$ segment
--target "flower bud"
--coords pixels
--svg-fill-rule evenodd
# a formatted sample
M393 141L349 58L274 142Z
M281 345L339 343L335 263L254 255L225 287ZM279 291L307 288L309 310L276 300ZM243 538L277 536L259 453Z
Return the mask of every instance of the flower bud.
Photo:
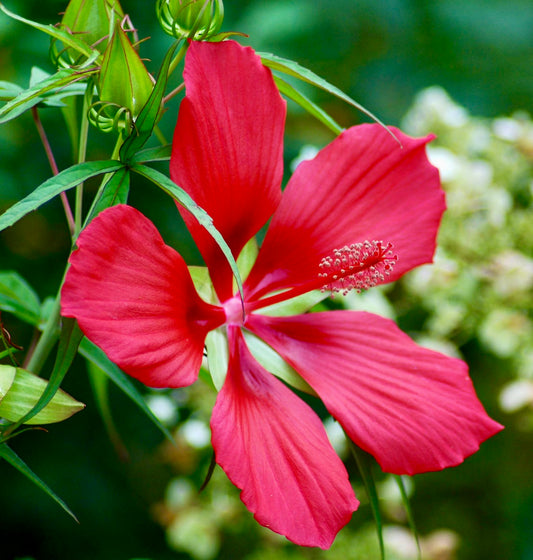
M127 109L135 119L150 96L153 86L153 82L149 73L119 22L117 22L104 54L98 84L100 101Z
M43 393L48 383L47 381L25 370L6 365L0 365L0 417L15 423L34 407ZM59 388L48 404L38 413L25 423L30 424L44 424L62 421L86 407L83 403L77 401Z
M60 24L62 28L74 34L88 45L97 49L102 53L105 51L115 21L121 21L125 16L118 0L70 0ZM60 53L54 52L57 62L63 65L78 64L80 54L72 48L68 48ZM52 51L57 50L53 43Z
M168 34L176 38L187 38L199 40L205 40L217 34L221 27L224 15L223 0L158 0L156 6L157 16L164 31Z

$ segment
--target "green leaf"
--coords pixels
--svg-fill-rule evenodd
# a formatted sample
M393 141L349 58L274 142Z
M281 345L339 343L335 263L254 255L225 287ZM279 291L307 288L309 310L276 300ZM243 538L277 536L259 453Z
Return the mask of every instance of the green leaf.
M96 216L103 210L109 207L119 204L123 204L127 202L130 185L130 173L128 168L124 167L113 174L105 185L101 195L96 204L92 212L92 217Z
M0 101L9 101L14 98L22 92L23 88L13 83L5 81L0 81Z
M340 134L343 130L341 126L321 108L283 79L277 76L273 76L275 82L280 92L287 97L295 102L330 129L336 135Z
M316 392L312 389L298 373L276 352L267 344L257 337L250 333L245 332L245 338L248 346L251 352L256 359L266 370L280 378L295 388L312 395L317 396ZM208 359L209 357L209 349L208 351Z
M33 407L7 428L4 432L4 436L8 436L17 428L24 423L28 423L42 410L47 406L57 392L77 352L78 347L83 335L74 319L63 318L58 350L50 378L42 393L35 403Z
M139 116L136 118L134 126L130 135L124 142L120 150L120 159L125 162L130 160L134 154L140 150L151 136L154 127L157 121L161 108L162 101L168 78L168 71L172 58L174 52L179 42L175 42L169 49L163 61L156 83L148 100L140 112Z
M4 418L11 422L17 422L33 409L48 385L47 381L23 369L5 365L0 365L0 380L5 379L14 371L15 375L12 383L4 397L0 401L0 417ZM76 400L59 388L50 401L39 413L27 420L24 424L45 424L63 421L84 408L84 404ZM4 389L0 386L0 396Z
M98 57L100 53L86 44L83 40L78 38L74 35L62 29L52 25L44 25L24 18L6 9L4 5L0 2L0 9L11 18L26 24L39 30L62 42L66 46L68 46L88 57L86 64L91 63Z
M27 89L22 91L13 99L0 108L0 124L11 120L17 117L24 112L47 98L51 99L51 104L57 106L60 99L66 95L76 95L84 92L86 86L74 86L74 82L81 80L96 72L95 69L80 71L73 70L69 68L64 68L52 75L38 82L33 84Z
M422 560L420 544L419 537L414 518L410 504L409 496L408 496L404 481L404 477L397 475L393 475L399 489L404 507L406 512L408 523L413 534L415 538L418 552L417 557L418 560Z
M168 144L168 145L151 148L144 149L136 153L128 160L132 163L140 163L156 161L166 161L170 159L172 149L172 145Z
M243 298L242 283L238 268L230 249L222 236L214 226L211 217L193 201L193 199L180 187L162 173L152 168L139 164L133 164L131 169L150 180L165 192L171 196L187 209L210 234L223 252L230 266L237 284L242 299Z
M354 107L365 114L383 127L396 139L396 138L389 130L385 124L372 113L343 92L310 70L291 60L280 57L270 53L257 53L261 58L263 64L273 70L278 71L291 76L315 86L335 96Z
M109 160L105 161L96 161L80 163L70 167L44 182L26 197L12 206L0 216L0 231L14 224L25 215L39 207L61 193L74 187L92 177L103 173L116 171L124 167L124 164L115 160Z
M174 439L168 430L153 413L148 406L142 396L128 377L112 362L107 357L103 351L86 338L84 338L81 343L79 349L79 353L85 358L97 366L147 415L161 432L174 444Z
M11 272L0 272L0 309L12 313L22 320L36 326L40 322L41 305L38 296L30 286L18 273L10 271Z
M373 458L355 445L345 433L351 451L357 465L367 492L371 508L375 521L381 556L381 560L385 560L385 552L383 536L383 527L379 505L379 500L375 482L372 471L372 464Z
M78 522L77 518L64 501L55 494L28 466L8 445L4 443L0 445L0 456L26 477L56 502L77 522Z
M87 84L76 81L60 88L58 91L52 90L44 95L41 104L52 107L64 107L65 105L62 100L66 97L78 95L84 95L86 90ZM52 77L52 75L38 67L34 66L31 71L30 80L30 87L37 85L43 81Z

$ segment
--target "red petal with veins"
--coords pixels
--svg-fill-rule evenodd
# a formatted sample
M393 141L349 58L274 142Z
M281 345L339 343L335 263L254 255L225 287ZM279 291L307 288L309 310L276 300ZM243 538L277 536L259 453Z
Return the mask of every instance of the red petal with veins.
M69 269L61 292L62 315L76 318L84 334L104 351L110 359L130 375L153 387L179 387L189 385L196 380L202 362L204 342L207 332L223 323L225 319L224 311L202 301L196 293L186 265L181 256L165 244L154 225L138 211L128 206L120 205L108 209L97 216L81 234L77 242L78 248L71 256Z
M231 328L231 348L228 374L222 390L218 395L211 422L216 460L234 484L242 490L241 499L259 523L301 545L328 548L338 532L350 519L352 513L358 506L344 466L331 447L322 423L313 411L284 385L260 366L251 355L239 330Z
M192 42L186 56L184 76L187 94L181 105L174 135L170 171L172 180L187 191L199 206L206 210L236 257L245 244L268 220L280 201L283 166L283 135L286 106L274 84L270 70L264 67L252 49L243 47L231 40L220 43ZM180 207L181 212L210 269L219 297L223 301L232 296L231 272L218 246L192 216Z
M330 311L290 317L249 316L246 326L273 347L315 390L333 416L338 420L355 443L373 455L385 471L400 474L412 474L443 469L460 463L468 456L476 452L482 442L502 429L501 425L489 418L477 398L464 362L418 346L391 321L365 312Z
M357 125L347 130L326 147L312 160L301 163L290 180L272 220L256 263L246 284L246 292L254 299L271 291L305 284L316 281L321 259L332 255L333 251L347 245L369 241L381 241L392 244L398 261L387 281L393 281L407 271L423 263L431 262L434 252L437 231L445 205L437 169L428 162L424 147L431 138L413 139L396 129L390 128L401 142L401 147L381 125Z

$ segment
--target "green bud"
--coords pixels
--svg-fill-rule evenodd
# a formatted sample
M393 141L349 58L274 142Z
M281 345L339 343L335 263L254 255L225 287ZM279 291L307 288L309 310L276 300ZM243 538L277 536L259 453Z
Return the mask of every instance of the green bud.
M176 38L187 38L199 40L205 40L217 34L221 27L224 15L223 0L158 0L156 7L157 16L164 31L168 34Z
M146 68L118 21L114 28L113 34L104 53L102 65L98 83L100 102L126 108L135 119L151 94L153 87L153 82Z
M115 21L121 21L125 16L118 0L70 0L60 24L63 28L74 34L88 45L97 49L102 53L105 51ZM60 53L55 52L57 62L68 65L79 63L79 53L72 49L67 49ZM54 52L54 44L52 49Z
M49 382L23 369L7 365L0 365L0 417L12 422L16 422L32 409L43 393ZM68 418L85 407L83 403L79 402L62 390L58 389L51 401L38 413L26 422L26 424L44 424L58 422Z

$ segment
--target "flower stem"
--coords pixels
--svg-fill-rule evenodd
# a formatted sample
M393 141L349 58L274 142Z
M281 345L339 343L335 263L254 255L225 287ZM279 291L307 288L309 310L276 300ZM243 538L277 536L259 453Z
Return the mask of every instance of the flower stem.
M77 162L81 163L85 161L86 157L88 134L89 121L86 115L88 110L89 102L87 95L85 95L83 99L82 115L79 140L78 155ZM75 224L74 237L77 237L81 230L82 220L83 191L84 187L82 182L76 187L75 210Z
M51 168L54 175L59 173L51 147L38 113L37 107L35 105L31 110L32 116L44 148ZM74 235L75 229L75 221L65 192L61 192L60 195L64 209L68 225L71 235Z
M170 76L175 70L183 58L187 50L188 46L188 44L186 40L170 64L167 76Z
M60 292L58 292L52 310L41 335L31 354L26 359L24 366L27 370L35 374L38 374L57 340L59 336L60 298Z

